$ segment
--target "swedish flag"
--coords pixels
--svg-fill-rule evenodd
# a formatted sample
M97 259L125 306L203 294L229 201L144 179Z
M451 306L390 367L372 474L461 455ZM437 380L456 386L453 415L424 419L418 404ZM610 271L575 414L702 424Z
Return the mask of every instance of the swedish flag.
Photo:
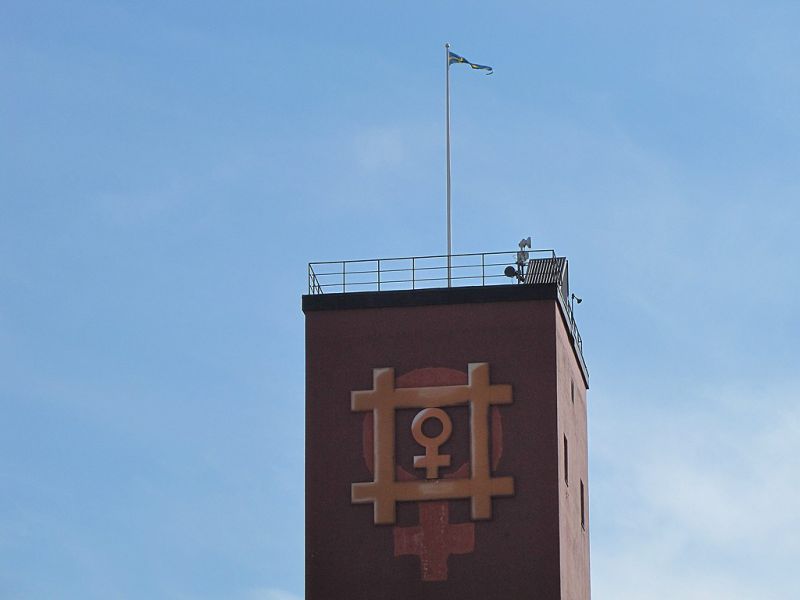
M461 63L469 65L472 69L481 70L488 70L487 76L493 74L493 68L489 66L481 65L473 63L466 59L448 50L448 66L457 63Z

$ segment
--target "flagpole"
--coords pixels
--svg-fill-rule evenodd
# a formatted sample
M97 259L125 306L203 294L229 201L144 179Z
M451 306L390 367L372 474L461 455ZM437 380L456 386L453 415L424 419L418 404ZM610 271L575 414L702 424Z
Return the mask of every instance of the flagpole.
M447 281L448 287L451 287L451 263L452 247L451 224L451 161L450 138L450 97L449 74L449 53L450 43L445 43L446 89L446 207L447 229Z

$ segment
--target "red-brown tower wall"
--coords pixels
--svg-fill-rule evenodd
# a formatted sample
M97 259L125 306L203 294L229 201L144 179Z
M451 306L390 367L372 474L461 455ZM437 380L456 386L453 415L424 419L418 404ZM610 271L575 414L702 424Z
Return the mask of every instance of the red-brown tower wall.
M563 443L559 446L559 514L561 576L562 600L590 600L589 549L588 480L587 399L587 387L560 311L556 308L556 333L558 434ZM564 441L565 437L568 443L567 460L567 478L564 477ZM584 496L583 523L581 512L581 482Z
M565 417L559 413L562 361L571 374L578 367L562 356L561 312L553 299L370 308L306 310L306 599L311 600L440 599L561 600L563 587L570 589L561 574L562 567L575 571L558 539L566 530L561 502L559 446ZM350 411L350 391L371 389L373 368L394 367L397 376L422 368L443 367L465 372L469 363L489 362L492 383L512 384L514 403L501 407L504 451L495 475L515 478L515 496L492 499L492 520L475 522L475 547L472 553L449 556L447 581L421 581L418 556L394 556L392 526L373 524L373 506L351 504L351 484L372 479L363 456L364 415ZM415 525L417 516L411 503L399 503L397 526ZM452 501L451 519L456 522L469 521L469 501ZM398 453L408 451L398 439Z

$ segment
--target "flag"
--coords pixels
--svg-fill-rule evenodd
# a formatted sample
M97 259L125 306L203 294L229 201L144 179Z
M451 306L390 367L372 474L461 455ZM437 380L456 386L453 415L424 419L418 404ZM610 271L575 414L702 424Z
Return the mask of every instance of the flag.
M489 66L486 66L473 63L466 59L452 52L448 51L448 66L457 63L461 63L469 65L472 69L481 70L488 70L487 76L493 74L493 68Z

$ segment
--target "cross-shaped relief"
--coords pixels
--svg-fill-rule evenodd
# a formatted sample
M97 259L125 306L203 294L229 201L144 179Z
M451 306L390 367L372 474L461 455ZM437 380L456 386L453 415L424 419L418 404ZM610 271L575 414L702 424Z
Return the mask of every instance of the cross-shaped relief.
M492 497L514 495L513 477L492 477L490 469L489 430L489 406L513 403L511 385L490 383L489 363L469 363L468 384L409 388L396 388L394 368L373 369L373 390L351 392L351 409L356 412L373 411L373 440L374 464L373 481L353 483L351 487L352 503L373 503L375 524L394 524L396 520L396 502L470 499L472 520L490 519L492 515ZM438 453L441 445L446 442L452 432L452 423L444 408L464 405L469 406L470 448L470 476L466 478L440 478L439 469L450 465L450 456ZM426 479L400 481L396 480L395 433L396 410L406 408L420 408L412 424L412 436L425 450L425 454L414 457L414 468L425 469ZM433 419L439 420L442 430L437 436L427 436L423 430L424 422Z

